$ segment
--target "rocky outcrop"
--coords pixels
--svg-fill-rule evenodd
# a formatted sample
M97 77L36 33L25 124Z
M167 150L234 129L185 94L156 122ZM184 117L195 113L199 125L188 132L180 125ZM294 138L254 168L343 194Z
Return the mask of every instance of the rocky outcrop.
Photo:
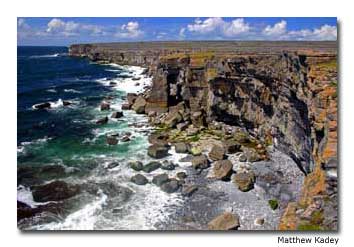
M79 186L73 185L68 184L62 181L55 181L48 184L35 186L32 193L33 197L36 202L58 201L59 201L67 199L74 196L80 192L80 190Z
M336 229L337 195L337 88L336 42L180 42L144 43L91 44L76 45L70 46L70 54L74 56L82 56L98 62L111 62L132 65L140 65L148 67L148 74L153 76L153 85L139 101L138 112L149 114L153 124L160 125L165 128L175 129L187 135L180 137L181 133L173 133L173 138L151 139L157 141L185 141L189 142L198 141L203 135L211 134L223 140L225 153L230 154L242 151L242 161L254 162L268 158L266 147L271 146L289 155L306 176L300 201L290 203L281 220L280 229L299 229L312 220L305 221L302 216L293 212L305 207L306 214L323 215L320 225L326 229ZM196 147L191 147L190 152L195 155L192 162L196 168L204 168L209 166L207 157ZM128 96L128 108L136 105L137 95ZM218 151L210 159L222 159ZM254 179L244 179L245 175L236 175L241 177L239 181L253 181ZM329 214L334 220L328 219ZM252 187L245 186L245 190Z
M218 216L208 223L208 229L211 230L237 230L237 229L240 225L239 219L238 215L230 213L231 212L226 212Z

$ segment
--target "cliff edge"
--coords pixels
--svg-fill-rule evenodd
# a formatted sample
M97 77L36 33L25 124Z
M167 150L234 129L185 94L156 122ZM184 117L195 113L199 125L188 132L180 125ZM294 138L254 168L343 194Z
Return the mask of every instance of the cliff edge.
M93 61L101 63L115 63L123 65L136 65L147 67L147 71L153 78L153 86L140 96L143 107L142 113L149 114L151 123L167 131L178 128L179 132L173 136L180 141L182 131L187 129L209 130L219 134L223 142L234 140L256 151L260 159L267 159L267 148L274 148L283 152L293 159L298 167L306 176L299 200L288 203L284 208L284 212L279 224L279 230L337 230L337 68L337 42L266 42L196 41L194 42L155 42L88 44L79 44L70 46L69 52L71 56L86 57ZM250 136L247 145L240 138L240 132ZM215 123L220 123L225 127L221 130L215 127Z

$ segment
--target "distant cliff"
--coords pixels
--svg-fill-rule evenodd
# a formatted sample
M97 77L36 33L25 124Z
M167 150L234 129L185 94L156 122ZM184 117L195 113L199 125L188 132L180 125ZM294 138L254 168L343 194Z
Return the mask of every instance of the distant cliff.
M70 55L74 56L87 57L91 60L103 63L113 63L148 67L148 73L153 76L153 86L146 94L146 102L145 112L170 112L182 102L189 111L191 116L197 115L202 119L199 124L207 125L217 121L230 125L244 127L263 141L271 144L291 157L302 171L307 174L300 201L289 204L281 220L280 229L298 229L320 225L327 229L335 229L337 225L337 179L336 175L337 159L337 53L335 42L153 42L143 43L78 44L70 46ZM314 222L312 215L319 203L323 204L317 216L321 222ZM299 208L309 215L308 219L298 215Z

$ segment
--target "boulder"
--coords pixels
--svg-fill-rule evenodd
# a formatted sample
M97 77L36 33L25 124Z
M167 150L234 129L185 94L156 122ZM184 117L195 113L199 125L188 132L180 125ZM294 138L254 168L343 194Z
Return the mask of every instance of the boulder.
M97 121L96 119L96 124L102 125L108 123L108 118L106 115L106 117L98 119Z
M179 131L183 131L187 129L188 125L188 123L184 122L180 123L179 122L176 126L176 127Z
M43 205L37 205L39 206L33 208L23 202L17 201L17 221L21 220L25 218L30 218L36 215L44 212L48 212L55 215L62 216L66 213L62 203L57 203L59 202L53 203L47 203Z
M246 192L254 188L255 178L255 176L253 172L243 172L241 173L234 174L233 181L238 187L240 191Z
M168 161L166 160L162 162L161 169L166 170L174 170L176 166L172 161Z
M232 170L233 166L230 160L222 160L214 162L213 167L213 169L214 175L216 179L225 180L229 180L230 177L232 173Z
M169 181L169 178L167 174L165 172L164 174L160 174L153 177L152 182L154 184L158 186L160 186L165 183Z
M66 174L66 167L62 165L46 165L40 168L40 175L42 175L46 177L47 178L51 178L51 177L55 178L56 177L65 176Z
M121 111L116 111L111 114L111 118L113 118L117 119L123 117L123 112Z
M149 111L147 115L149 116L147 117L156 117L157 115L158 114L154 111Z
M158 159L168 156L168 152L169 148L168 147L156 144L152 144L148 149L148 155L151 157Z
M218 160L223 160L225 156L225 151L224 147L223 147L219 145L214 145L208 155L210 159L215 161Z
M247 161L250 162L255 162L261 160L261 157L256 150L257 149L245 147L242 147L243 152L246 157Z
M110 108L110 104L106 102L102 102L100 105L100 110L102 111L111 109Z
M168 143L168 136L167 134L159 133L153 133L149 135L148 139L149 143L154 144L163 145L167 145Z
M108 169L112 169L120 165L118 162L112 162L108 164L107 167Z
M123 103L121 107L122 110L129 110L131 107L132 106L126 103Z
M149 173L160 168L161 167L161 163L156 161L151 161L153 162L150 162L144 166L143 165L143 169L142 170L147 173Z
M138 174L136 175L131 178L131 182L132 182L138 185L144 185L148 183L148 179L144 176L140 174Z
M51 104L48 102L43 103L35 104L33 107L36 109L47 109L51 108Z
M187 136L193 136L198 134L199 133L199 129L195 127L193 126L195 125L189 125L187 129L186 128L186 132Z
M176 175L176 177L180 180L184 180L187 176L188 175L184 172L178 172Z
M189 149L189 145L186 143L181 142L179 143L175 143L174 145L176 153L188 153L190 148Z
M201 155L202 151L199 147L191 147L193 148L189 148L191 149L189 150L192 155L195 156Z
M248 143L250 142L250 138L248 133L245 131L238 129L240 130L235 131L233 134L233 139L242 144L244 143Z
M187 156L180 159L179 162L191 162L194 156L192 155L187 155Z
M144 114L145 112L146 100L142 97L144 96L139 96L135 101L133 105L132 104L132 109L138 114Z
M69 101L65 101L64 99L63 104L63 106L68 106L72 104L73 103Z
M163 122L165 125L171 128L175 127L178 123L182 121L183 119L182 115L177 111L172 111L174 112L169 112L165 118Z
M116 145L118 144L118 140L117 137L109 135L107 136L106 137L106 141L108 145Z
M184 102L181 102L176 105L172 106L171 106L168 108L169 112L178 112L182 114L182 116L185 110L185 106Z
M194 156L191 162L192 162L192 164L193 168L198 169L205 169L209 167L209 162L206 155L197 155L199 156Z
M229 230L238 230L236 229L240 226L239 217L238 215L228 212L226 212L216 217L211 221L208 224L208 229L211 230L224 230L222 231Z
M202 112L200 111L196 111L198 112L193 112L191 116L191 120L193 125L196 126L203 126L204 124L204 117Z
M129 108L133 105L138 96L137 94L133 93L128 93L127 96L128 104Z
M257 218L256 220L255 218L255 223L254 221L255 225L259 225L259 226L263 225L265 221L264 218Z
M226 152L226 153L230 154L234 154L235 153L241 151L241 145L237 142L233 140L229 139L230 140L225 140L223 144L224 144L224 148Z
M129 136L128 135L124 135L121 139L122 142L127 142L131 140Z
M167 182L162 184L161 186L161 190L167 193L173 193L177 191L179 189L180 185L178 181L179 180L173 179L171 179L171 180Z
M129 168L131 168L136 171L141 171L143 168L143 163L139 161L132 161L127 164L131 167Z
M67 184L66 182L60 181L55 181L50 183L33 187L33 189L32 193L33 197L36 202L58 201L59 201L67 199L74 196L80 192L80 190L79 186Z
M247 160L247 158L243 152L239 157L239 161L242 162L246 162Z
M182 193L181 191L182 196L190 197L192 194L198 190L198 187L195 185L184 185L182 188Z

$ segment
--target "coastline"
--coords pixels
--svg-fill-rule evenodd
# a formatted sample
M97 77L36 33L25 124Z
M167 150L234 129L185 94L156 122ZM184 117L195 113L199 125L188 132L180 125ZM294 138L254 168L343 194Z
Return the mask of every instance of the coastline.
M320 67L319 72L335 78L336 74L331 64L336 55L330 46L323 51L312 50L317 44L311 44L299 53L299 43L287 51L276 48L273 53L264 54L262 49L251 52L247 49L232 53L221 54L217 51L190 51L158 50L127 51L116 49L106 53L107 45L89 44L72 46L69 52L71 56L86 57L93 62L104 65L119 63L131 66L145 65L146 69L139 69L141 74L131 74L121 80L103 78L96 82L112 88L128 90L119 105L111 104L111 99L103 100L96 110L103 107L120 112L119 116L129 114L136 116L133 126L143 129L146 140L139 148L139 160L131 162L121 159L118 166L110 168L111 163L103 163L103 169L95 171L110 176L120 174L126 196L135 203L129 209L137 210L134 215L127 214L124 207L116 207L112 212L120 217L110 215L111 223L120 223L119 229L202 230L227 230L231 229L246 230L294 230L307 227L332 228L337 224L336 220L328 222L321 218L321 222L313 223L313 216L330 210L329 215L336 213L336 198L329 193L336 187L336 180L324 185L322 179L332 179L336 154L333 150L334 134L337 125L332 121L334 111L320 119L316 112L317 102L307 95L312 90L317 90L317 77L321 78L316 69L309 72L309 64ZM104 210L107 205L116 203L109 191L108 196L100 190L94 192L101 197L92 204L88 204L85 212L94 217L96 210ZM325 138L329 144L329 155L318 148L322 139L313 140L313 135L322 135L316 126L323 126L329 130L321 138ZM61 224L50 229L73 227L71 223L84 216L78 213L70 216ZM334 87L328 82L328 86L324 87L325 100L334 108L335 99L330 95ZM110 119L101 114L93 123L105 125ZM109 131L100 133L114 143L118 139ZM308 187L307 183L319 183L319 191ZM82 223L82 227L94 228L94 221ZM278 79L290 76L284 72L285 68L292 72L288 81ZM154 206L139 211L144 202ZM263 74L270 64L275 68L267 74ZM131 168L143 160L141 168ZM221 219L225 226L214 225ZM332 164L328 171L323 162ZM114 65L113 69L121 70L121 65ZM150 87L145 78L152 78ZM306 114L316 114L313 120ZM130 85L139 83L137 90ZM314 85L307 85L308 77ZM142 127L137 121L145 121ZM330 121L333 127L326 127ZM258 95L255 100L251 95ZM120 187L112 190L121 191ZM307 73L314 76L312 80ZM75 184L75 180L67 180ZM323 63L326 67L323 73Z

